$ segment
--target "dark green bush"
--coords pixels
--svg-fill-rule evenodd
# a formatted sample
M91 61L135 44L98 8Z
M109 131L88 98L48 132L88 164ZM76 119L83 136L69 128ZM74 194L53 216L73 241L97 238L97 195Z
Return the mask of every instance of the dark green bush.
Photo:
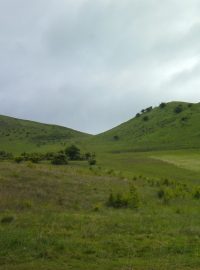
M20 163L24 161L24 158L21 156L17 156L19 157L15 157L14 160L15 162L19 164Z
M89 165L94 166L92 165L96 165L97 161L96 163L95 155L96 157L95 153L92 153L89 158L88 161Z
M53 165L64 165L68 164L68 160L66 155L62 153L58 153L56 154L55 154L51 162Z
M200 199L200 186L196 187L194 191L194 195L193 195L195 199Z
M77 146L73 145L70 146L65 149L65 153L69 159L70 160L79 160L81 159L80 150Z
M161 188L158 192L158 198L163 200L164 203L169 203L170 199L172 199L174 196L173 191L171 189L167 188Z
M1 221L2 224L8 224L14 221L14 217L12 216L6 216L2 218Z
M120 140L119 139L119 137L120 136L117 135L113 136L113 139L116 141Z
M174 112L177 114L181 113L183 110L183 106L180 104L174 108Z
M13 157L12 153L9 153L5 151L0 151L0 160L9 160L13 159Z
M144 116L143 118L143 122L144 120L145 122L149 120L149 117L148 116Z
M162 102L162 103L158 106L162 109L166 107L166 103Z

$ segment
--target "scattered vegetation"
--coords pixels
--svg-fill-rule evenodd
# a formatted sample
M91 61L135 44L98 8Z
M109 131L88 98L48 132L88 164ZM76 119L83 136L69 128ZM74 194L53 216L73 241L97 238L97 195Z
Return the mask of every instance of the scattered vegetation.
M136 186L131 185L129 192L124 194L117 192L119 193L114 194L111 192L108 199L106 204L108 207L119 208L138 208L140 202L137 190L135 187Z

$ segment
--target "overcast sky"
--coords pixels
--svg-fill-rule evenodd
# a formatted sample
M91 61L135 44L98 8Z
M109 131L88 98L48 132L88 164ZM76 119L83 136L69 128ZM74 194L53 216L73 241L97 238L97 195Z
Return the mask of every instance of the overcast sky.
M92 133L98 133L113 127L131 118L139 111L147 106L156 105L163 101L179 100L193 102L200 102L200 0L192 0L81 0L0 0L0 114L7 115L49 123L53 123Z

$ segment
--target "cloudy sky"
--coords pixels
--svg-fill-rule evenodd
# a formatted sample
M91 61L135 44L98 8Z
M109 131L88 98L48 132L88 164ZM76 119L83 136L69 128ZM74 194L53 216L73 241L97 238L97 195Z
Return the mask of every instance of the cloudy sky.
M92 133L99 133L133 117L139 111L148 106L157 105L162 101L180 100L194 102L200 102L200 0L192 0L92 0L0 0L0 114L2 114L49 123L54 123Z

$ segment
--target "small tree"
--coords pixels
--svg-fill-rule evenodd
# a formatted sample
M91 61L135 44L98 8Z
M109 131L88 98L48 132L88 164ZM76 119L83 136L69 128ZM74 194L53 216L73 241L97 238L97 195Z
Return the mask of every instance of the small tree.
M70 160L80 160L80 149L74 145L72 145L70 146L65 149L65 153Z

